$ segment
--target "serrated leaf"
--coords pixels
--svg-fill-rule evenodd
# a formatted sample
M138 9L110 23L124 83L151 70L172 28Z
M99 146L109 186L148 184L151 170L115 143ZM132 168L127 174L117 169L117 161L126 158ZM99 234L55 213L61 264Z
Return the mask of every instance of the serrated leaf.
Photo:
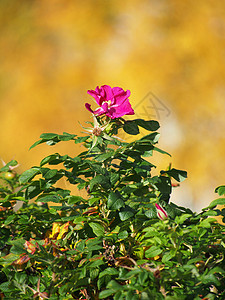
M128 236L128 232L125 230L123 231L118 234L118 238L119 240L123 240L127 238Z
M29 150L30 150L40 144L45 143L45 140L39 140L37 141L33 144L30 146Z
M40 173L40 168L36 167L34 167L30 169L25 171L25 172L21 174L19 180L20 184L22 184L26 183L33 178L33 177L39 173Z
M149 218L152 219L153 218L157 218L157 213L154 205L152 204L150 205L149 206L148 210L145 211L145 215Z
M150 141L154 143L157 143L160 137L160 133L156 132L149 134L141 138L141 141L148 141L148 142Z
M137 125L134 121L126 121L123 127L123 129L126 133L131 135L135 135L139 134L139 129Z
M183 221L185 221L193 215L190 214L183 214L180 216L176 216L175 221L177 224L181 224L185 222Z
M44 175L43 173L43 177L46 179L50 179L54 177L58 172L58 170L56 169L49 169Z
M154 150L162 154L165 154L171 157L171 154L155 146L154 145Z
M124 287L114 280L112 280L107 284L107 288L112 289L116 292L117 291L123 289Z
M208 218L203 220L197 225L200 227L206 228L210 228L212 226L211 223L216 222L216 219L210 218Z
M95 157L96 161L103 162L108 159L112 157L114 153L114 151L108 151L108 152L101 154Z
M151 246L147 251L146 249L145 255L147 258L151 258L156 256L162 253L162 249L161 249L157 246Z
M113 294L114 294L114 290L110 289L108 289L101 291L99 294L99 299L107 299L107 297L108 297Z
M5 221L4 222L5 225L8 225L13 222L16 216L14 215L9 215Z
M10 253L9 254L5 256L0 258L0 265L5 266L10 265L21 256L16 254Z
M154 120L144 121L146 120L141 119L137 119L135 120L134 120L137 125L149 131L154 131L158 130L160 126L159 124L160 123Z
M89 136L86 136L82 137L77 137L75 141L75 145L76 144L84 142L87 142L85 141L91 137Z
M52 161L58 160L60 157L60 156L57 152L56 154L50 155L46 157L43 159L42 160L40 164L40 166L42 166Z
M10 283L9 280L8 282L4 282L0 284L0 291L2 291L4 293L10 292L13 290L11 289L13 288L9 287Z
M44 133L40 135L40 138L43 139L47 140L51 140L58 136L58 134L52 133Z
M90 181L89 185L91 192L93 188L96 185L100 185L104 188L109 188L110 186L109 178L107 176L101 175L97 175Z
M80 196L70 196L68 199L68 204L74 204L78 202L81 203L85 200Z
M225 198L219 198L214 200L213 200L207 208L212 208L218 205L225 205Z
M99 274L99 278L100 278L106 275L112 275L110 276L114 275L118 275L118 271L114 268L108 267L110 268L107 268Z
M92 229L95 235L97 236L101 236L105 234L105 230L103 226L100 224L96 222L90 222L89 225Z
M117 210L124 206L125 205L123 200L122 197L118 191L114 192L110 192L108 198L107 205L108 209L113 210Z
M125 208L122 208L120 212L119 211L119 216L121 221L124 221L130 218L134 215L134 210L130 207L129 206L125 206Z
M110 181L112 186L114 186L116 183L120 178L120 174L118 173L111 173L110 176Z
M61 199L62 198L58 195L54 194L50 194L48 195L44 195L38 198L37 201L39 202L43 202L45 203L50 202L59 203Z
M148 272L147 272L143 270L138 276L138 280L141 285L144 285L146 280L147 280L148 276Z
M174 169L173 167L173 169L166 171L161 171L161 174L166 174L172 177L179 182L180 182L184 181L187 177L187 172L182 170Z
M203 274L201 278L201 281L205 284L215 284L216 286L220 286L220 282L216 277L214 274L205 274L205 275Z
M215 190L216 194L217 192L219 196L225 195L225 185L224 185L217 187Z
M59 140L64 141L75 140L73 139L77 136L74 134L70 134L65 132L64 131L62 135L58 135Z
M9 242L13 245L12 246L10 250L11 253L16 254L18 255L23 254L26 252L24 247L25 241L24 239L18 239L14 241Z
M138 300L139 299L138 295L135 295L133 290L132 290L128 291L128 292L126 296L125 300Z
M164 254L162 258L162 262L165 263L169 261L170 260L172 260L170 259L174 257L174 254L170 253L171 252L167 252L165 253Z

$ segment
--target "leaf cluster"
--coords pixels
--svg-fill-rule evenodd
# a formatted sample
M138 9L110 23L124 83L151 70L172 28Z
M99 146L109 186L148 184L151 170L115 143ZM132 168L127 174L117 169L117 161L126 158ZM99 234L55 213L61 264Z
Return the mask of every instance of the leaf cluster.
M173 168L160 171L158 176L152 176L152 169L157 167L148 160L155 151L168 154L156 146L159 138L158 122L138 119L131 121L121 119L118 125L114 122L109 133L96 136L91 135L79 137L73 134L42 134L41 139L31 147L44 143L51 145L63 141L73 140L76 144L81 143L85 150L75 157L55 153L43 158L39 166L35 166L26 171L15 179L16 191L1 194L1 205L12 208L0 211L1 236L0 245L1 256L0 261L1 268L0 275L1 280L0 289L8 299L30 299L35 296L44 299L180 299L223 299L225 285L224 256L225 252L224 227L213 218L222 215L225 219L224 210L217 209L217 205L225 203L224 197L215 200L199 214L170 202L173 182L182 182L187 176L187 172ZM124 142L113 136L121 127L127 134L138 135L140 127L148 131L146 135L130 143ZM155 203L160 204L168 213L168 219L162 220L158 218ZM62 189L58 183L62 178L72 186L76 186L78 191L75 195L70 189ZM16 211L12 207L12 201L23 201L22 207ZM224 186L216 188L220 197L224 192ZM81 197L79 190L84 191Z

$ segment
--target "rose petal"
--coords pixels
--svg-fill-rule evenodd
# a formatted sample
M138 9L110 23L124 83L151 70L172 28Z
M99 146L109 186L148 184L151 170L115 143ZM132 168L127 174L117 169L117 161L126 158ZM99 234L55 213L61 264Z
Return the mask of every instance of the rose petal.
M85 106L87 110L93 113L93 109L92 111L91 106L89 103L85 103Z
M111 106L109 109L108 113L105 114L113 119L121 117L125 115L132 115L134 114L134 110L133 110L129 101L127 101L118 106Z
M114 96L113 103L114 104L120 105L129 98L130 94L131 94L129 90L125 91L121 88L116 87L112 89L113 91Z
M102 102L101 100L100 91L98 90L99 88L97 87L95 91L93 90L88 90L87 92L90 96L94 97L95 101L96 99L97 104L101 106Z
M85 105L88 110L94 114L99 116L103 114L113 119L121 117L125 115L132 115L134 114L134 110L132 108L128 98L129 98L130 94L131 94L129 90L125 91L122 88L118 87L111 88L109 85L104 85L99 88L98 85L95 90L88 90L88 94L92 96L96 101L96 102L100 107L98 108L94 111L92 110L90 104L86 103Z

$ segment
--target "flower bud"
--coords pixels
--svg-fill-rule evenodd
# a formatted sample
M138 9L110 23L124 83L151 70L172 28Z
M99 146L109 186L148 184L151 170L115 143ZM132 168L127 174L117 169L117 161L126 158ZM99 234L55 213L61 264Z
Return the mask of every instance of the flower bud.
M166 220L164 219L168 218L168 214L167 213L159 204L155 204L158 218L162 219L160 220Z

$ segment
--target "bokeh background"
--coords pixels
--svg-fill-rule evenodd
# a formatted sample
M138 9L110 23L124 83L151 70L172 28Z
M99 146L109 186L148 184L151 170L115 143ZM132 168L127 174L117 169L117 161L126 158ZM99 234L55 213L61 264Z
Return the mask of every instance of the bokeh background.
M138 117L149 118L159 120L161 127L160 147L171 153L172 157L156 156L154 159L159 167L165 169L170 162L176 168L188 171L188 179L175 189L172 198L174 202L188 206L198 211L216 197L214 193L215 187L225 183L225 141L224 137L225 121L225 2L220 0L197 1L161 0L87 0L83 1L69 0L0 0L0 156L5 162L15 158L20 163L19 172L39 163L44 156L53 152L68 153L75 156L81 149L70 142L50 147L42 145L29 151L29 147L36 141L43 132L60 132L78 133L82 130L79 123L84 124L91 116L85 109L83 103L92 101L85 91L106 84L131 90L130 100Z

